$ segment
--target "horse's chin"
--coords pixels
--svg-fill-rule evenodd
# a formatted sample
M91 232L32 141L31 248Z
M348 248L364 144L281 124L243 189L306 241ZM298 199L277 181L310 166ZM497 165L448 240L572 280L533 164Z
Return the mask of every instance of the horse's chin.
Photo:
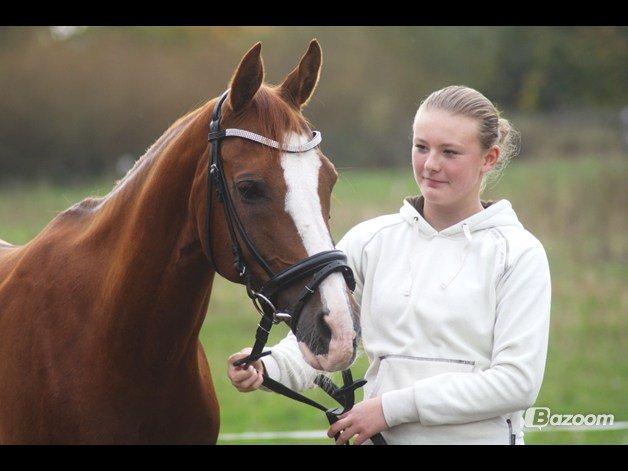
M317 370L331 372L344 370L350 367L354 358L354 352L352 342L350 348L338 348L334 349L330 344L330 351L326 354L314 354L306 344L302 342L299 342L299 346L302 354L306 362L312 367Z

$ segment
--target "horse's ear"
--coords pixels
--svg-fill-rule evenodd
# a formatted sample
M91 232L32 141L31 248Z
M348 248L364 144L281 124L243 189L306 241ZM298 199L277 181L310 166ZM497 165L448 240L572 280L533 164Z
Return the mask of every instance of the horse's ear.
M283 96L298 109L306 105L312 94L317 84L319 79L322 60L322 53L321 48L317 40L313 39L310 43L307 51L296 68L287 76L281 85L280 90Z
M242 111L248 104L260 87L264 77L264 69L261 54L261 43L258 42L248 51L242 59L231 81L230 88L229 98L232 109L236 113Z

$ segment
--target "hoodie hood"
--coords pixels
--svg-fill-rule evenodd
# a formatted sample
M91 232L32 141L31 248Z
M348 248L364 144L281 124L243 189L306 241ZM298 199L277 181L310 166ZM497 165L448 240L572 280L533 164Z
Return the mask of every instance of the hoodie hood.
M460 262L457 268L439 284L442 289L446 289L462 270L472 246L473 238L473 233L482 230L506 226L524 227L519 221L509 201L504 199L494 202L482 202L483 210L439 232L434 229L424 218L422 214L424 200L423 196L405 198L399 212L405 221L417 230L420 236L429 239L439 236L455 239L462 237L466 238L461 254Z
M424 200L423 196L409 197L405 199L400 210L400 214L406 222L417 229L420 235L430 238L438 235L452 237L464 235L469 242L473 238L472 233L476 231L497 227L510 226L523 227L519 221L509 201L504 199L494 202L480 202L485 209L439 232L432 227L423 217L422 212Z

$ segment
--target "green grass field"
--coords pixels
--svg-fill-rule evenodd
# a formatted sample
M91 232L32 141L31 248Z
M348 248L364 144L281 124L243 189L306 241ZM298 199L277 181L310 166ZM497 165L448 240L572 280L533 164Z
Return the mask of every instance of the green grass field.
M628 195L625 182L628 178L628 159L601 160L593 157L568 160L523 160L513 163L496 186L484 195L484 199L509 199L523 224L543 242L549 257L553 289L550 342L544 383L536 404L550 408L553 413L612 413L616 422L628 420L628 304L627 223ZM241 287L218 278L201 335L211 367L221 407L221 433L314 430L326 429L326 420L319 411L270 393L260 392L240 394L231 386L226 376L226 359L232 353L252 344L257 316ZM0 237L16 244L27 243L59 211L88 196L103 196L113 187L113 177L62 187L47 183L5 184L0 188ZM362 220L398 210L404 197L418 192L410 169L366 171L350 168L339 169L341 177L334 191L332 206L332 233L337 241L346 230ZM605 430L582 433L568 431L526 433L526 443L628 443L628 430ZM363 356L353 369L356 377L364 373L367 365ZM286 334L286 326L277 326L269 345ZM322 393L313 390L309 395L333 405ZM292 441L264 440L263 443L287 443ZM313 440L308 443L331 443L327 440Z

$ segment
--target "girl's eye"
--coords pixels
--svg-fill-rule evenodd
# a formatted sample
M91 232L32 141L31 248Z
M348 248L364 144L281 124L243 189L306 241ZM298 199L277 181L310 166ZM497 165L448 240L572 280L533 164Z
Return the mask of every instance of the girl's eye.
M245 202L255 202L265 198L265 194L263 186L260 182L252 181L244 181L236 183L237 188L240 195Z
M457 152L449 149L445 149L447 150L444 150L444 154L451 156L456 155L459 153Z
M423 152L427 150L427 147L425 145L419 144L415 144L415 148L421 152Z

